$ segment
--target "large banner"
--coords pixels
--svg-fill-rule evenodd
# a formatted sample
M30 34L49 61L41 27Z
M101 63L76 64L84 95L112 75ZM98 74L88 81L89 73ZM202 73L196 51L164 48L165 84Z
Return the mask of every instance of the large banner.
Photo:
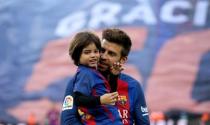
M122 28L131 36L133 43L132 49L124 72L129 74L140 81L144 90L150 112L157 111L168 111L174 109L184 110L197 113L210 112L210 28L210 0L0 0L0 94L0 121L2 120L11 122L26 121L31 113L35 114L38 121L43 122L46 114L52 104L61 108L62 101L67 83L75 73L76 68L68 55L68 49L69 43L73 35L79 31L90 30L95 32L101 37L101 32L104 28L113 27Z

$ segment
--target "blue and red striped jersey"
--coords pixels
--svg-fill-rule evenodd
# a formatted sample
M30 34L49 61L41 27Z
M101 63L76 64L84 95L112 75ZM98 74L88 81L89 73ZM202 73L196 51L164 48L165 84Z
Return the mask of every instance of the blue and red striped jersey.
M63 125L76 124L74 125L81 124L81 120L84 124L98 125L109 124L122 125L120 124L129 125L133 125L135 122L135 125L150 125L149 120L148 111L143 91L140 85L140 83L131 77L125 74L120 74L117 83L117 90L119 94L118 100L115 106L99 106L93 109L88 109L84 107L79 107L79 108L74 105L73 96L72 98L73 93L73 89L87 95L99 96L111 91L108 83L100 73L93 69L85 67L79 67L78 71L74 77L70 82L67 87L67 88L63 105L63 110L61 114L61 124ZM70 103L70 109L67 105L68 105L67 100L68 97L72 97ZM79 110L79 112L82 117L78 118L77 107Z
M139 82L131 77L125 74L121 73L119 76L117 84L118 84L117 90L119 95L118 98L118 100L116 106L117 106L124 125L133 125L134 122L135 124L136 125L148 125L150 124L149 119L149 115L146 103L144 94Z
M106 93L108 93L110 92L110 88L109 84L105 78L97 71L88 67L84 66L79 66L75 77L76 77L74 81L74 92L79 92L87 96L100 96ZM76 107L78 108L78 114L79 112L81 122L86 125L104 125L109 124L118 125L122 125L121 117L120 116L117 107L113 105L100 105L93 108L80 107Z

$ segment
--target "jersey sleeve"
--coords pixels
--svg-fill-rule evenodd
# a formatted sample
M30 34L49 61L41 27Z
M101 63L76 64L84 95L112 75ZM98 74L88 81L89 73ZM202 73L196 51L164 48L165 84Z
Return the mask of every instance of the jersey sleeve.
M136 86L136 90L137 88L136 93L135 103L134 107L135 105L134 112L135 124L138 125L150 125L149 114L148 109L146 103L145 97L142 89L139 82L138 84L137 82Z
M75 80L74 91L75 92L79 92L87 96L90 96L91 94L91 90L94 83L94 78L93 80L91 72L85 71L86 70L81 70L77 75L77 79Z
M76 105L75 104L73 90L73 80L71 80L68 84L66 89L65 96L63 103L63 105L61 115L61 119L60 121L61 125L69 125L73 123L75 124L73 125L82 125L82 124L80 120L79 114L78 114Z

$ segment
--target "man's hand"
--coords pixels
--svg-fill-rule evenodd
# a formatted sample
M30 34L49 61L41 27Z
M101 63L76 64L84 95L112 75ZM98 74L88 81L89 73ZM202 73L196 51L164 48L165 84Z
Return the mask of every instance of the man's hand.
M118 92L115 92L111 93L107 93L101 96L100 95L100 100L101 104L108 105L115 105L115 103L117 100L118 96Z

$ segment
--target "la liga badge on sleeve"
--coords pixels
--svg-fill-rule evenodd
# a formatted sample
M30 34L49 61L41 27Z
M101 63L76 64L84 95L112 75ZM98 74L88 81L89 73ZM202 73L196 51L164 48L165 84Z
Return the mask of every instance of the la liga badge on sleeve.
M62 111L66 110L74 108L73 107L73 97L71 95L67 95L64 100L63 104Z

